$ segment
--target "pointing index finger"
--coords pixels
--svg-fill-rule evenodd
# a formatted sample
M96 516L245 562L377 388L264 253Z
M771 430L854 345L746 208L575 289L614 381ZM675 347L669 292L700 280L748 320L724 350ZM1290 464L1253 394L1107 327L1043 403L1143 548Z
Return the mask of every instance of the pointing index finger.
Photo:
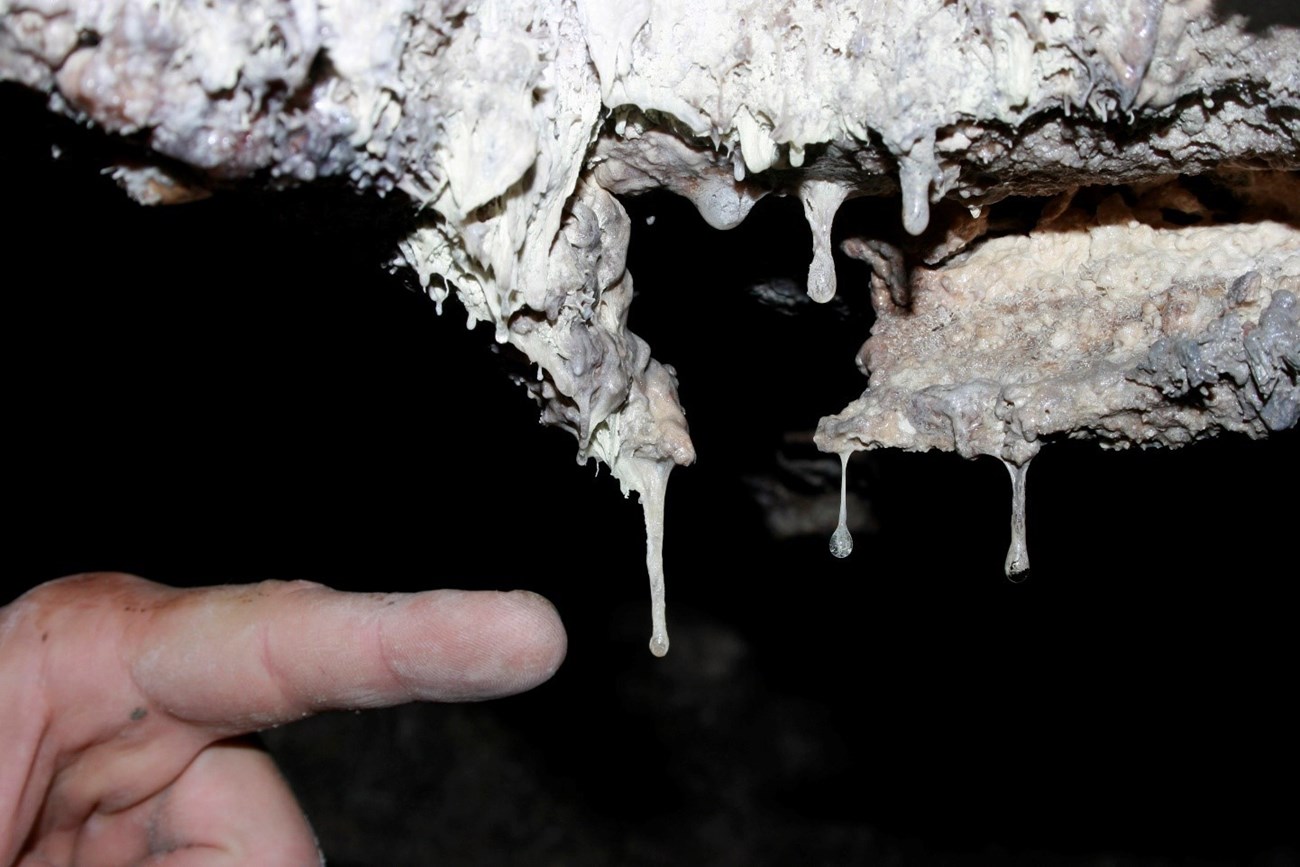
M412 701L474 701L526 691L549 678L562 662L568 643L557 613L546 599L525 591L513 592L438 590L412 594L349 594L308 582L267 582L177 593L153 612L149 628L140 635L132 671L137 684L154 702L179 718L229 731L248 731L295 720L322 710L382 707Z

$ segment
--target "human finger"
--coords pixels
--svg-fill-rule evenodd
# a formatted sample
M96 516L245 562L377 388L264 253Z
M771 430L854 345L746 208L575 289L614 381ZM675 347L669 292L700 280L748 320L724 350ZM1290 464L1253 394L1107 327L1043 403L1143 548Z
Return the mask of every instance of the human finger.
M528 592L435 590L412 594L348 594L308 582L268 582L177 593L151 612L145 627L134 635L133 677L150 701L175 717L234 734L296 720L321 710L380 707L413 701L469 701L499 697L527 690L551 677L563 659L568 643L557 613L546 599Z
M53 856L59 848L48 842L22 862L22 867L73 862L84 867L111 867L127 863L163 867L233 867L252 863L269 867L318 867L322 859L313 833L289 787L268 755L245 739L216 742L197 753L168 787L126 810L92 813L77 831L61 858Z
M262 750L241 740L216 743L200 754L162 800L151 827L152 858L144 862L152 867L219 867L254 864L270 867L318 867L323 861L313 832L292 792L269 756Z

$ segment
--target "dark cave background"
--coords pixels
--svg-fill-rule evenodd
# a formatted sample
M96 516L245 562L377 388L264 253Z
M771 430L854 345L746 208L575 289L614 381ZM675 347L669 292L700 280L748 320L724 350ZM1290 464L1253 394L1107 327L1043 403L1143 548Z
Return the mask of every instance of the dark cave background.
M747 287L777 277L802 285L811 245L797 201L766 199L737 230L711 231L685 202L661 195L632 200L633 327L677 371L700 461L674 473L668 496L666 550L671 654L651 657L641 509L606 473L575 465L569 435L537 426L537 408L507 374L527 369L495 347L486 326L470 333L454 300L440 320L408 276L382 268L408 212L399 203L332 190L227 194L189 205L147 210L127 200L103 174L106 142L42 111L39 98L3 87L8 204L3 287L9 458L5 471L7 599L45 580L84 570L120 569L179 586L305 577L348 590L527 587L554 601L571 633L568 660L553 680L532 693L493 703L327 715L265 735L316 826L330 864L1297 864L1295 683L1296 431L1260 443L1230 437L1171 452L1104 453L1089 443L1047 447L1029 472L1030 581L1014 586L1001 575L1009 524L1009 479L998 462L941 455L857 454L849 477L874 526L844 562L826 553L834 517L817 537L774 538L745 479L781 476L781 459L818 460L805 436L865 387L852 361L870 323L863 269L841 259L839 301L790 311L759 302ZM895 218L896 203L853 202L837 224ZM828 497L838 482L838 459L824 457Z

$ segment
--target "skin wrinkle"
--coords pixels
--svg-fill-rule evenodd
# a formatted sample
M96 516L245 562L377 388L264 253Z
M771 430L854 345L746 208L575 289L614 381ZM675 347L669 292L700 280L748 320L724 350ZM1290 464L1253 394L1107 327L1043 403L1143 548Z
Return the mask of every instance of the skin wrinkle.
M229 637L242 627L249 636L246 646L254 648L256 671L244 673L258 675L265 682L256 686L257 703L265 706L273 690L278 699L272 706L316 709L303 696L287 689L294 681L279 662L276 648L280 643L273 631L280 619L272 615L249 623L242 615L231 618L231 602L243 604L282 594L287 587L300 582L266 582L274 586L263 588L259 586L212 589L205 596L193 601L187 599L168 609L149 633L156 636L157 646L140 654L132 672L134 680L155 707L159 707L176 719L228 734L273 724L285 714L279 713L247 713L240 719L216 719L189 706L202 700L181 689L180 701L164 702L157 694L178 688L173 681L176 671L189 669L188 655L194 650L188 645L192 634L234 644L233 653L239 653L238 645L244 644ZM229 677L230 672L219 668L214 675L219 681ZM246 681L238 685L245 692L250 686ZM310 582L301 582L304 586L321 587ZM219 618L214 624L204 615Z
M460 591L444 590L439 592L443 604L440 609L435 603L435 612L444 621L442 628L430 634L421 633L414 641L410 636L394 645L391 632L381 628L381 650L384 663L411 698L440 701L461 701L475 697L475 692L464 686L473 681L476 652L450 666L446 662L444 649L437 640L436 635L444 634L450 637L452 645L462 647L462 653L469 648L459 623L446 622L460 597ZM440 660L438 679L444 684L440 690L435 690L423 679L408 672L413 667L417 673L424 667L420 662L425 659ZM427 597L423 599L414 599L402 606L403 619L417 620L415 608L422 604L426 606L431 604ZM396 653L394 648L403 645L407 648L405 653Z
M299 590L310 597L303 602L318 610L331 621L339 621L351 631L364 638L374 654L341 655L332 642L314 641L312 646L317 667L310 675L310 683L330 681L326 670L336 668L346 661L359 676L354 679L359 683L369 681L374 671L374 666L356 667L355 661L377 658L390 681L403 692L399 697L393 697L389 689L372 685L354 687L347 696L335 696L333 700L322 694L300 693L300 701L290 705L295 711L303 713L335 709L339 707L379 707L415 699L419 695L393 667L388 655L390 651L381 636L375 633L383 628L382 611L375 607L387 594L367 594L354 599L343 600L334 597L332 591L322 585L312 585ZM323 656L332 663L325 668L318 665ZM353 611L360 606L361 612Z
M153 670L159 665L158 658L165 654L165 644L157 643L152 646L140 647L141 641L124 642L123 651L129 680L144 698L146 709L159 711L178 718L165 703L159 700L149 686ZM169 612L175 610L177 598L159 600L157 604L149 606L139 634L143 636L155 636L161 631L160 624Z
M269 671L285 700L283 706L295 715L332 709L345 703L350 707L359 699L367 708L385 704L383 693L368 689L363 693L358 689L345 699L332 701L325 695L312 693L306 688L307 684L318 684L331 680L327 672L338 667L343 658L336 647L329 642L321 642L314 632L309 635L313 652L310 663L315 665L315 669L294 679L276 660L280 657L273 652L269 652ZM299 608L321 614L324 621L342 620L343 624L350 627L354 618L351 609L358 600L340 599L327 587L318 583L306 581L296 581L284 585L284 594L279 601L291 609ZM303 687L292 692L287 688L295 681L301 681ZM322 657L330 661L328 666L319 665ZM268 648L276 647L279 642L271 641ZM274 623L284 629L284 624L278 619Z
M316 704L295 690L292 695L290 689L291 678L287 677L277 660L277 655L273 649L272 628L274 621L268 622L264 621L255 624L256 644L258 651L258 659L266 678L274 689L279 698L278 704L284 708L294 707L315 708ZM262 714L250 714L250 719L261 725L268 725L274 722L274 718L262 719Z
M371 630L372 640L376 643L377 653L386 671L394 684L403 690L408 701L420 698L420 690L412 682L410 678L402 673L397 666L393 654L391 645L387 638L384 623L384 618L380 617L373 621Z

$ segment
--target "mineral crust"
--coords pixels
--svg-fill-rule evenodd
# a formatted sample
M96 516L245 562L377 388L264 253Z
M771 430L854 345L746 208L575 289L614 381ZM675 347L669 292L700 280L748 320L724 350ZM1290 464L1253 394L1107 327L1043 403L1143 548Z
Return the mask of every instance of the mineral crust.
M117 0L0 0L0 77L48 93L50 108L130 139L139 159L113 169L127 192L146 202L177 201L236 182L284 185L340 177L359 189L407 197L421 224L398 243L398 258L439 306L454 291L470 316L537 363L542 418L575 434L580 459L598 458L646 505L656 653L667 651L661 572L662 514L668 471L694 458L672 371L625 327L633 282L625 267L629 222L618 197L662 186L689 198L714 227L734 227L763 195L799 196L815 237L808 293L821 302L836 294L832 230L839 203L860 196L892 196L898 227L850 241L848 253L869 263L880 322L860 359L872 376L867 394L821 426L818 442L834 452L884 446L995 455L1021 468L1048 436L1095 436L1107 444L1178 445L1225 429L1258 436L1296 423L1296 171L1300 166L1300 18L1283 7L1188 0L887 0L868 6L815 0L609 3L592 0L252 0L207 4ZM998 228L999 204L1009 197L1056 197L1016 232ZM1236 203L1226 211L1170 177L1200 177Z

